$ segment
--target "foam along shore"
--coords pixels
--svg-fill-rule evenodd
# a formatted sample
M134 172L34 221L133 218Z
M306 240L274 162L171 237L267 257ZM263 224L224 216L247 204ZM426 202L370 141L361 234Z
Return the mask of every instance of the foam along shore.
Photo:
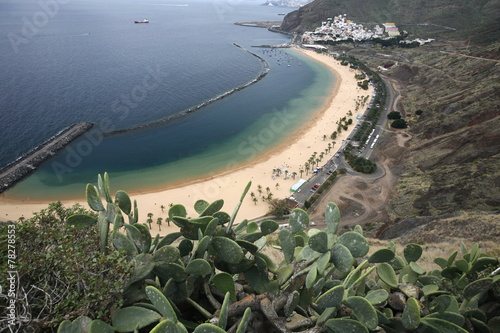
M153 214L152 234L156 234L158 227L156 221L158 217L166 218L169 204L182 204L187 208L189 216L198 216L192 207L199 198L211 202L218 199L225 199L223 210L231 214L238 201L248 181L252 181L252 186L240 209L237 220L254 218L265 215L269 209L268 204L261 200L261 196L267 196L267 187L275 198L284 198L290 196L289 188L300 179L300 169L305 171L304 164L314 152L324 152L332 142L330 135L336 130L338 121L345 116L348 120L350 110L353 114L352 119L365 110L356 111L356 102L360 97L371 96L374 91L359 89L355 76L356 72L347 66L343 66L332 57L309 50L299 50L305 55L321 63L337 76L336 83L324 104L306 124L293 134L283 143L244 165L228 169L207 179L201 179L161 190L135 192L128 192L132 199L137 200L141 222L146 222L148 212ZM28 218L35 212L47 207L47 202L37 203L15 200L0 196L0 220L16 219L21 216ZM326 163L339 149L343 140L347 138L355 124L352 124L348 131L342 131L335 140L336 144L324 157L321 163ZM169 228L164 222L161 227L161 234L166 234L176 230L176 226L171 223ZM273 170L278 168L282 170L281 176L276 176ZM253 202L250 191L258 198L257 202ZM301 178L307 178L311 175L304 172ZM76 201L62 202L68 206ZM88 207L83 198L80 203ZM293 172L298 173L293 180ZM285 170L287 170L287 179L285 179ZM111 176L111 186L113 181Z

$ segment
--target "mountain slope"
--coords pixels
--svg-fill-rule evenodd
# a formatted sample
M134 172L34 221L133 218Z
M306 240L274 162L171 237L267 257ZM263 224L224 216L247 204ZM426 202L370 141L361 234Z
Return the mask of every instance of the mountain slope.
M356 22L361 23L369 27L375 24L380 24L386 22L394 22L403 29L421 36L432 36L439 32L444 38L462 38L470 33L471 29L475 29L479 26L489 26L489 32L500 37L497 19L500 15L500 0L376 0L372 1L356 0L315 0L315 1L285 16L281 28L286 31L293 32L301 32L314 29L329 17L346 13L348 18ZM476 36L481 31L475 31Z

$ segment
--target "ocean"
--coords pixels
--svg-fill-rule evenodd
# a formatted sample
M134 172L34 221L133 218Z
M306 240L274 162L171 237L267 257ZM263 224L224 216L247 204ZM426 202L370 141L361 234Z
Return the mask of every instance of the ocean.
M109 172L114 190L136 191L209 176L251 160L284 140L304 123L324 103L335 78L321 66L293 50L253 47L265 44L276 45L288 42L291 37L261 28L238 26L233 22L279 20L292 9L261 6L258 1L222 0L207 1L195 0L164 1L142 0L131 2L74 0L0 1L0 59L2 64L0 86L0 167L6 165L72 124L85 121L95 123L94 129L48 160L30 176L6 192L7 196L23 199L57 199L83 196L86 183L95 183L98 173ZM266 70L261 60L248 52L259 56L269 64L269 72L262 80L191 113L168 121L163 121L254 80ZM134 20L149 19L148 24L133 24Z

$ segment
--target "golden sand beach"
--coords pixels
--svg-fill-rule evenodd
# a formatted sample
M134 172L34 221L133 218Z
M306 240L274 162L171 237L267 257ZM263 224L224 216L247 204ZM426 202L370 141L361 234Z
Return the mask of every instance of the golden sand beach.
M325 103L312 119L288 138L285 142L257 157L247 164L229 168L216 175L175 186L137 193L128 192L132 199L137 200L141 222L146 222L148 212L153 214L152 234L156 234L158 227L155 220L159 217L166 218L169 204L182 204L187 208L189 216L196 216L193 206L198 199L203 199L209 202L222 198L225 202L223 210L231 214L248 182L252 180L252 186L241 207L238 215L239 219L251 219L265 215L269 209L269 205L261 199L254 203L249 192L260 198L259 187L265 197L268 188L274 198L282 199L291 195L290 187L300 179L300 170L304 170L304 164L314 152L324 152L332 142L330 135L337 127L337 122L344 117L349 118L349 110L353 113L353 119L356 113L362 113L365 109L355 112L357 98L373 95L372 88L363 90L357 86L356 72L347 66L343 66L331 56L320 54L313 51L300 49L302 53L321 63L336 75L337 81ZM29 218L33 213L47 207L48 202L29 202L9 199L5 196L0 196L0 220L15 220L22 216ZM336 145L323 157L322 164L335 154L354 126L353 123L348 131L344 131L335 139ZM161 234L169 233L178 229L172 222L168 228L164 222L161 228ZM273 173L273 169L282 169L280 177ZM66 205L71 206L76 201L62 201ZM301 177L306 179L312 174L304 172ZM86 207L88 207L83 197L79 202ZM285 169L288 173L285 180Z

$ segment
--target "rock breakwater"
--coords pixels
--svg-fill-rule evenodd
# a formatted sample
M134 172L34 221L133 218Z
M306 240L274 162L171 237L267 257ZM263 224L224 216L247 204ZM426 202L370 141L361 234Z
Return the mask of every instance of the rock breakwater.
M80 122L68 127L40 145L6 166L0 169L0 193L4 192L26 177L34 171L45 161L56 154L77 138L88 131L93 127L93 124L88 122Z

